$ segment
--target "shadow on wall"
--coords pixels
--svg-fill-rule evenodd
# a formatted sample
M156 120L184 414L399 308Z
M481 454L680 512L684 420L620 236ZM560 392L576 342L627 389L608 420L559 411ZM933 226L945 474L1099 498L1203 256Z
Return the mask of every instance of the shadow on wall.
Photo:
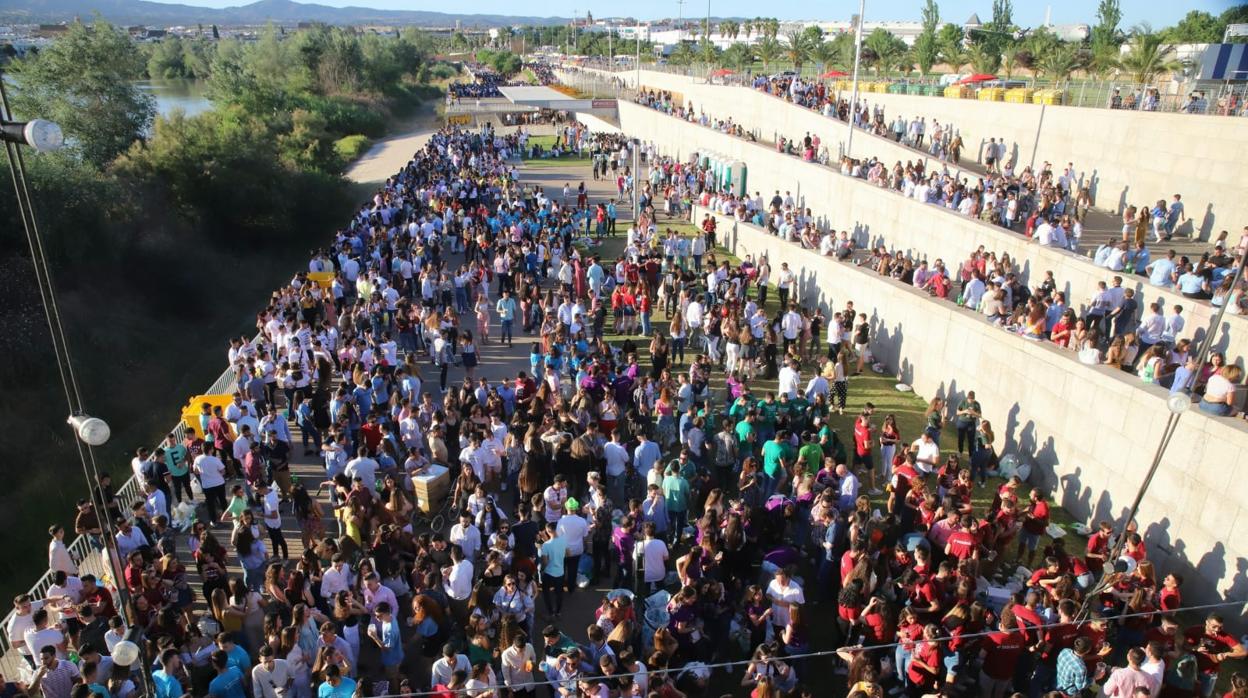
M999 454L1015 454L1033 466L1029 484L1054 494L1053 499L1076 518L1094 525L1101 521L1108 521L1119 527L1123 526L1129 509L1130 498L1116 500L1101 482L1088 483L1088 469L1075 463L1063 463L1054 438L1041 433L1035 421L1024 420L1020 402L1008 406L1004 424L994 423ZM1226 600L1241 602L1248 597L1248 558L1236 558L1234 571L1229 569L1228 551L1223 543L1218 543L1195 559L1190 558L1186 542L1171 536L1171 518L1163 518L1143 525L1141 532L1150 548L1150 557L1163 572L1180 574L1186 581L1188 605ZM861 308L872 307L868 321L873 339L871 349L876 361L895 371L898 381L914 385L917 367L904 354L906 334L900 324L889 325L875 304L862 302L862 298L829 298L818 282L818 275L803 268L798 279L799 298L808 305L817 305L831 322L832 314L844 306L846 300L856 300ZM934 394L955 406L974 385L961 384L956 379L940 383ZM744 252L737 248L740 232L737 223L719 218L736 253ZM1134 484L1125 491L1134 495ZM916 295L915 302L926 302Z

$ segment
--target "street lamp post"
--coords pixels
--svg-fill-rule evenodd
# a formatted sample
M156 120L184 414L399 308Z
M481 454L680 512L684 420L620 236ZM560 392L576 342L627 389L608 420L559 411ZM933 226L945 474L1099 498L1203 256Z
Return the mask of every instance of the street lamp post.
M851 104L848 111L849 125L845 156L852 157L852 143L854 132L854 118L859 87L859 76L865 6L865 0L859 0L859 11L855 31L855 54L853 71Z

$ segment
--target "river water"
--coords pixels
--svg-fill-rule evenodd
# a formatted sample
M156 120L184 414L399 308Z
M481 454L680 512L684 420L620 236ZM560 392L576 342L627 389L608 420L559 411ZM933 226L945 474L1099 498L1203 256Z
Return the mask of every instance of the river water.
M156 107L158 115L167 115L180 108L187 116L192 116L211 109L213 105L206 95L206 86L202 81L186 80L141 80L134 83L136 87L152 95L156 102Z

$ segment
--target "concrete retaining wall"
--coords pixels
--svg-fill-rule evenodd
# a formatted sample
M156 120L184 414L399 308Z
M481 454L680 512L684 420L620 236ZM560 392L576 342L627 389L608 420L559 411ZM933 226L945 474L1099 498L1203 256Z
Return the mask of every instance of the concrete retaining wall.
M955 400L973 389L997 435L997 451L1027 454L1039 467L1032 481L1055 493L1056 501L1078 518L1091 523L1124 516L1146 472L1169 414L1163 389L1145 385L1133 376L1102 366L1087 366L1050 344L1029 341L992 326L979 315L948 302L934 300L915 288L781 241L754 226L718 215L721 240L738 256L768 254L774 268L784 261L799 272L798 296L831 312L850 300L871 319L873 354L924 397L941 396ZM1248 430L1242 421L1209 417L1195 409L1185 414L1137 518L1153 559L1163 570L1185 573L1184 603L1248 598L1248 477ZM699 208L694 215L699 220L706 211Z
M1232 243L1248 220L1248 201L1240 187L1241 154L1248 145L1248 119L1227 117L1069 107L1041 107L1037 105L863 92L859 97L870 105L881 104L890 118L924 116L958 128L966 145L964 157L981 163L983 148L990 138L1004 139L1021 167L1034 161L1037 167L1048 160L1058 172L1072 162L1099 208L1119 212L1127 205L1151 204L1180 192L1193 227L1207 240L1222 230L1230 230ZM844 138L845 125L748 88L708 84L700 79L642 70L641 85L678 92L713 116L731 116L746 128L790 137L818 132L827 143L832 154ZM856 134L854 155L876 155L888 162L917 158L916 153L873 138L860 144ZM635 72L613 74L631 85L637 81Z
M1025 281L1034 274L1037 283L1045 271L1051 271L1073 308L1082 306L1095 294L1097 281L1108 280L1112 274L1071 252L1030 244L1025 237L939 207L920 203L817 164L805 162L776 152L773 148L733 137L622 100L620 104L621 127L627 134L655 142L663 153L683 158L694 151L715 153L747 163L747 187L768 197L776 190L790 191L824 223L838 230L851 229L860 244L884 244L896 249L926 254L929 259L942 258L954 268L979 246L1017 260ZM1143 277L1127 277L1123 286L1136 289L1142 309L1157 300L1165 305L1182 304L1187 318L1185 335L1202 340L1213 317L1213 306L1182 298L1178 294L1151 286ZM1235 360L1243 357L1248 346L1248 318L1227 314L1214 346Z

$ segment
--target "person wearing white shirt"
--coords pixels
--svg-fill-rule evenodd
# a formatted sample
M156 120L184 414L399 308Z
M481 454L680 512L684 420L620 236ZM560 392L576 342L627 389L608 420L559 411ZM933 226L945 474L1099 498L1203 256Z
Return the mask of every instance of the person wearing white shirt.
M516 634L513 640L512 645L503 651L501 657L502 676L504 685L515 691L517 695L532 694L532 688L527 686L533 679L533 667L537 665L537 660L534 648L526 639L523 634Z
M786 361L784 367L780 369L778 376L778 386L777 393L786 395L791 399L796 397L800 382L800 374L792 365L789 361Z
M986 288L984 280L976 272L966 284L963 291L963 300L964 306L972 310L977 310L985 292Z
M801 332L803 325L802 317L796 310L794 306L790 305L788 310L783 316L781 320L781 326L784 342L784 351L787 354L792 344L796 342Z
M63 571L71 575L77 575L77 565L64 541L65 530L63 525L55 524L48 529L51 536L48 557L49 562L48 569L52 572Z
M118 552L121 560L127 560L130 554L141 548L149 546L150 542L142 531L133 524L128 518L121 523L115 536Z
M641 554L643 566L643 581L652 589L662 583L667 573L666 564L669 557L669 552L665 543L657 537L656 527L653 521L648 521L642 525L645 538L641 546Z
M816 374L808 383L805 391L805 395L808 400L813 402L816 395L822 395L826 398L830 389L827 379L820 374Z
M276 658L272 647L265 645L259 649L259 661L251 670L253 693L256 698L282 698L293 693L292 689L295 678L286 660Z
M767 586L766 595L772 602L772 624L778 635L789 622L790 615L789 611L792 606L805 603L803 590L791 578L787 569L781 568L776 570L775 576Z
M926 474L930 474L939 466L940 454L940 447L925 430L919 438L913 442L912 447L917 450L915 468Z
M454 602L462 604L467 601L472 592L474 568L471 562L465 559L462 549L454 545L451 549L452 564L448 567L443 569L443 587L449 598Z
M322 574L321 591L321 597L328 599L333 598L338 592L350 590L353 578L352 570L345 560L341 553L336 553L332 559L331 566Z
M460 515L460 522L453 526L447 540L454 545L459 545L465 556L468 560L474 560L481 547L481 538L480 531L473 522L473 514L469 511L462 511Z
M1151 303L1150 312L1142 318L1137 331L1138 338L1142 346L1141 353L1148 347L1163 340L1165 333L1165 319L1162 313L1161 303Z
M569 500L567 513L560 518L556 527L557 535L565 540L567 544L565 563L567 569L574 574L580 557L584 552L584 540L588 530L588 524L585 519L575 512L571 506L576 500Z
M356 458L348 462L344 471L345 475L352 480L359 477L365 488L370 491L376 491L376 473L380 466L377 461L368 456L367 447L361 446Z
M454 645L448 643L443 649L443 656L432 664L430 686L449 685L454 675L458 670L467 673L471 673L471 666L466 655L456 653Z
M1182 332L1185 325L1185 319L1181 316L1182 307L1176 304L1173 308L1173 313L1165 318L1165 329L1163 335L1163 340L1170 343L1175 343Z
M840 481L839 487L838 506L842 511L850 511L854 508L860 489L860 482L856 475L852 472L843 464L839 464L836 468L836 473Z

